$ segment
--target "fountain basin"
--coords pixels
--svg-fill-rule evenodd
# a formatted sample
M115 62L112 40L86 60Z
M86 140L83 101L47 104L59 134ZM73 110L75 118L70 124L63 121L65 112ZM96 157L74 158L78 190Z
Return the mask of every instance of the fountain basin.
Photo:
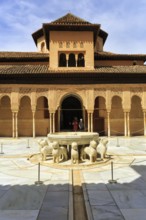
M98 141L99 139L99 134L94 132L57 132L55 133L49 134L47 135L48 139L51 142L56 141L60 144L58 145L67 145L67 146L72 144L72 142L77 142L78 145L89 145L90 141L93 140Z

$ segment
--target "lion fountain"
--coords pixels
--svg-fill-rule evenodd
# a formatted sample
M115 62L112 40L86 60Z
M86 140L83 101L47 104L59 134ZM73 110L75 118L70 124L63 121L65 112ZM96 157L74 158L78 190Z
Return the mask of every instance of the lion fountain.
M99 136L97 133L83 132L78 132L74 133L72 132L68 132L70 133L66 136L63 132L62 136L61 133L57 134L49 134L46 138L38 140L40 154L42 155L42 161L47 161L48 156L49 157L51 158L53 163L59 163L63 161L68 161L66 160L71 159L71 164L79 164L80 160L81 162L89 159L90 163L95 163L100 156L101 161L102 159L103 161L106 156L108 139L106 138L99 138Z

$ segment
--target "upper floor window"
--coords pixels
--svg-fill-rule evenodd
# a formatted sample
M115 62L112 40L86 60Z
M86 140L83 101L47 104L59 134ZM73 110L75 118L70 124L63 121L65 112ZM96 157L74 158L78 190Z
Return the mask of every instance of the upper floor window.
M78 57L77 66L80 67L84 67L85 65L84 55L85 54L81 53L77 55L79 56Z
M66 55L63 53L61 53L59 57L59 67L66 67Z
M76 65L75 54L71 53L72 54L69 54L68 66L71 67L75 67Z

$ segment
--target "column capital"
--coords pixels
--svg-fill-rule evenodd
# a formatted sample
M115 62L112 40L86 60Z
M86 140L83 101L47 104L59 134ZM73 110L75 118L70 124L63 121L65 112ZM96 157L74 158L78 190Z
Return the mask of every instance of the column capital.
M87 113L89 113L93 114L94 110L95 109L90 110L92 109L88 110L87 108Z
M107 113L111 113L111 109L106 109Z
M55 114L54 113L57 111L53 109L52 109L48 109L49 113Z
M36 105L31 105L31 108L32 112L36 112Z
M130 113L130 109L123 109L123 112L126 113Z

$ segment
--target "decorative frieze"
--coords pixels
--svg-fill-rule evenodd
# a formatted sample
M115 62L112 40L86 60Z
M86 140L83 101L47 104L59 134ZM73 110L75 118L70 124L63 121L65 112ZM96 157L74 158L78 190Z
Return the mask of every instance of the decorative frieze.
M130 88L131 97L134 95L136 95L140 97L141 99L143 94L143 89L139 87L134 87L136 88Z
M0 94L10 94L12 90L11 88L0 88Z
M102 89L95 89L94 92L95 90L94 95L95 93L95 98L98 96L106 97L106 89L104 88L100 88Z

